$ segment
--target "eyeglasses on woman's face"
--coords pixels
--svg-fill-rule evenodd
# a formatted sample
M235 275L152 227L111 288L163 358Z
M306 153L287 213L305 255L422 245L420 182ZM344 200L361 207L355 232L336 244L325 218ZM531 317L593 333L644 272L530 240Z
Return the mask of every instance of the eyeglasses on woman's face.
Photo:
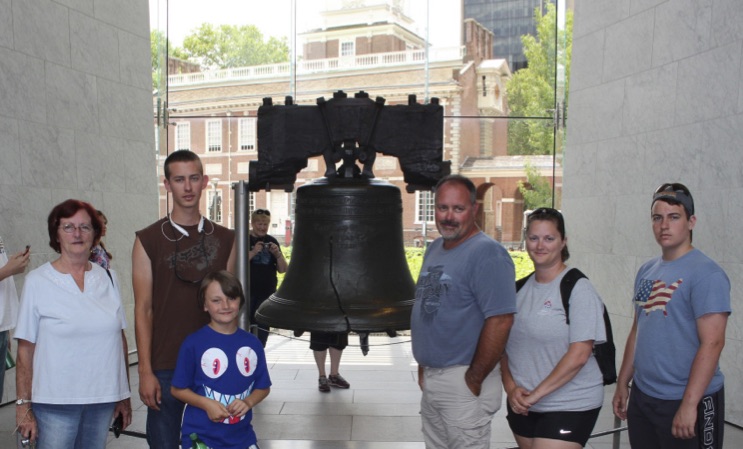
M60 229L61 229L66 233L71 234L78 230L82 233L87 234L93 232L93 227L89 224L83 224L76 226L71 223L67 223L63 225L60 225Z

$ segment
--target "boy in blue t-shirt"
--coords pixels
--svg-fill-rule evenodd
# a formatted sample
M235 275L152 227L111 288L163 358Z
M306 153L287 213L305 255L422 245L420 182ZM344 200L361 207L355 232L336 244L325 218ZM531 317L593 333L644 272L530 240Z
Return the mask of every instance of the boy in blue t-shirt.
M263 348L259 340L253 335L238 327L239 311L245 300L241 285L235 276L224 270L208 274L202 281L198 296L198 303L211 317L210 323L187 337L180 349L171 387L172 395L187 404L184 412L181 431L183 449L191 447L190 434L195 433L209 447L215 449L258 449L256 435L251 425L252 409L269 394L271 384Z

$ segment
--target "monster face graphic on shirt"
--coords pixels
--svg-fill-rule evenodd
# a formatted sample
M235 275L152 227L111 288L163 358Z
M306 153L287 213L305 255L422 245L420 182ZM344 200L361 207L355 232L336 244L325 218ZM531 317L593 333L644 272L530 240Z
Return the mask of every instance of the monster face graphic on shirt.
M203 352L201 359L201 369L204 375L211 379L219 379L221 385L238 385L244 383L244 378L252 376L256 370L258 359L254 350L244 345L231 358L220 348L212 347ZM252 392L253 386L252 381L250 386L245 390L236 394L230 394L218 391L204 384L205 396L221 403L225 406L236 400L244 400ZM242 420L245 416L240 417L230 417L224 420L223 424L233 424Z

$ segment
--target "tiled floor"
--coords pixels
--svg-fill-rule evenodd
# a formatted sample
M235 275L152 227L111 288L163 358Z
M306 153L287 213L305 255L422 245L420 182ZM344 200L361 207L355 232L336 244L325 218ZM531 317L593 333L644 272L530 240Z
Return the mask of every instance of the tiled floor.
M371 349L367 356L362 355L357 342L352 338L351 345L344 353L340 371L351 384L350 390L334 390L328 394L318 393L316 366L305 335L300 341L290 338L288 332L268 338L267 356L273 384L271 394L256 410L253 422L262 449L423 449L419 413L420 392L416 380L417 368L412 358L409 337L370 337ZM0 449L16 447L16 440L13 434L15 406L0 407ZM492 445L494 449L516 446L501 409L493 420ZM134 421L129 430L140 434L144 432L146 411L137 396L137 367L131 367L134 396ZM116 439L112 435L107 448L114 449L144 449L148 446L142 437L123 435ZM605 404L594 432L612 429L614 425L609 402L614 387L607 387ZM743 431L732 426L725 426L725 447L730 448L743 448ZM612 449L612 435L591 438L587 447L595 449ZM621 449L630 449L625 432L621 432Z

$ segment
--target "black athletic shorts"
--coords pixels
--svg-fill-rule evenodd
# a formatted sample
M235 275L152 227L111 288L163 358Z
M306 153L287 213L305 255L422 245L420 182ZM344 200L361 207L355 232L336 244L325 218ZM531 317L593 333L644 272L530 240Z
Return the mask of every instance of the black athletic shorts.
M530 410L526 416L514 413L507 401L507 419L512 432L516 435L527 438L540 438L560 440L578 443L582 446L586 445L600 412L600 408L584 411L534 412Z
M724 388L708 395L703 396L697 407L696 438L686 439L677 439L672 436L672 424L673 420L682 400L665 400L652 397L642 392L635 382L630 392L627 414L628 434L630 443L633 449L663 448L682 449L718 449L722 447L724 436L725 403L724 398Z
M344 350L348 344L348 333L335 333L311 332L310 337L310 349L314 351L324 351L331 347L340 350Z

